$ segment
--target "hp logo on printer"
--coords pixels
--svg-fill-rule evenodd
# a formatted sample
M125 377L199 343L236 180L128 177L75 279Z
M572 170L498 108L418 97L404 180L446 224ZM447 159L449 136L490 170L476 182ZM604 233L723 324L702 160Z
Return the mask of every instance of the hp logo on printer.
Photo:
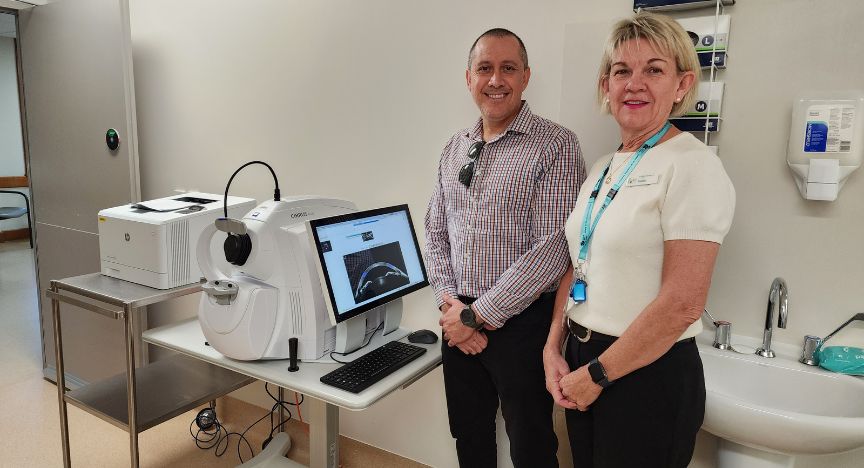
M297 213L295 213L291 214L291 218L299 218L309 216L313 214L315 214L305 211Z
M129 233L125 233L124 236L124 237L127 242L130 241L131 237Z

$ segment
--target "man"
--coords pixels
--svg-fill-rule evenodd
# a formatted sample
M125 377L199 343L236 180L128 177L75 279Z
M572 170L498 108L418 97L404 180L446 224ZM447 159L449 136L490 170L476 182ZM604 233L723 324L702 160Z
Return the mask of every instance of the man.
M557 439L553 430L551 397L545 389L542 350L548 333L557 282L569 262L562 226L573 207L578 189L586 174L577 138L571 131L535 115L521 98L530 78L527 53L521 38L500 27L483 33L471 47L466 75L467 86L481 114L475 125L454 135L442 151L437 184L426 215L427 256L431 281L441 312L443 366L451 432L456 441L457 454L461 467L496 467L495 421L499 400L510 440L510 456L516 467L557 466Z

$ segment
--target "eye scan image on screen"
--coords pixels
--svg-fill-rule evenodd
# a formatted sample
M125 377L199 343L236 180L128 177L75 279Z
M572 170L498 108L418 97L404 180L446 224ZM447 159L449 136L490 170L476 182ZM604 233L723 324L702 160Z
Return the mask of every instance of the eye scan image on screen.
M405 271L405 261L401 251L399 242L393 242L346 255L343 257L350 284L355 287L354 294L354 302L360 304L387 292L410 284L410 278ZM368 240L372 242L373 238L370 231ZM365 242L366 236L363 236Z
M325 293L330 299L338 322L429 285L407 206L403 205L311 221L322 269L328 287Z

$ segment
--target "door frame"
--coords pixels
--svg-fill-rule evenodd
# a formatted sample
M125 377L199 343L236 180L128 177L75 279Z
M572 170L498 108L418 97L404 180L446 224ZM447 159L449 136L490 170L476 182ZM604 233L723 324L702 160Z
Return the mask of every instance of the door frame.
M42 299L38 293L39 287L38 244L35 212L35 202L30 177L30 160L29 139L24 88L24 83L20 35L19 14L19 9L0 7L0 13L13 15L15 19L15 35L14 40L16 73L19 105L20 122L25 173L23 177L10 177L0 178L0 188L10 188L27 187L30 201L30 211L27 215L31 218L30 227L30 235L33 242L33 251L37 296L37 312L39 320L43 369L47 363L44 344L44 327L42 313ZM33 8L32 4L25 8Z

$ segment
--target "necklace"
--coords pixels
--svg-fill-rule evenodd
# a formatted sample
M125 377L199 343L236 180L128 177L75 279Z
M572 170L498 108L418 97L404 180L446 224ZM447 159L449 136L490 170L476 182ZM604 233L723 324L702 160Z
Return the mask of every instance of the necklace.
M619 163L616 168L609 172L607 176L604 180L605 185L606 184L610 184L612 181L614 175L631 159L632 155L631 155Z

